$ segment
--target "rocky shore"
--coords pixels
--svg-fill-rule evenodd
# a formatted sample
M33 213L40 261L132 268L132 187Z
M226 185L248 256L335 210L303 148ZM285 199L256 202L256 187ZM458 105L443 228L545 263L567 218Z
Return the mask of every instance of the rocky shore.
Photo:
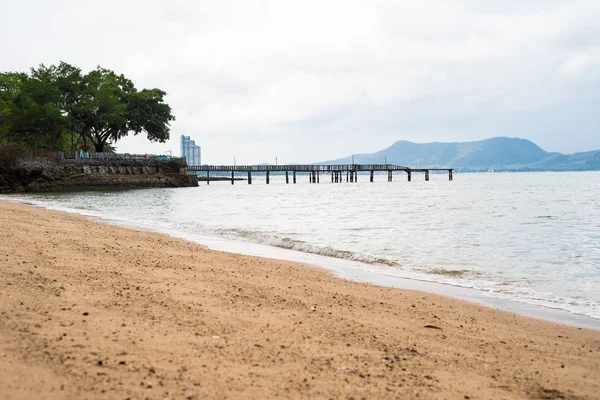
M79 190L129 189L159 187L183 187L198 186L198 178L194 175L187 175L182 164L174 161L144 160L56 160L44 158L23 159L10 166L0 166L0 193L31 192L45 192Z

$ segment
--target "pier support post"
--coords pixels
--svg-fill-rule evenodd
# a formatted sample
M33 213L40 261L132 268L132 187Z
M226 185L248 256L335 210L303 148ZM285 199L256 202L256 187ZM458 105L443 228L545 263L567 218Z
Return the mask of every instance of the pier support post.
M347 171L346 176L346 182L349 182L349 171Z
M318 171L316 172L317 176L317 183L320 183L320 172Z
M453 179L453 170L451 169L448 170L449 174L449 180L452 181Z
M312 172L310 172L308 173L309 177L309 183L312 183Z
M352 171L350 171L350 182L353 183L354 181L354 172Z
M370 182L373 182L374 180L374 172L372 169L370 172Z
M266 171L266 184L269 184L270 182L270 172L268 171Z
M231 183L233 186L234 182L234 172L232 169L231 176Z
M252 177L250 169L248 172L248 184L252 184Z
M334 180L334 173L332 170L331 175L331 181L333 184Z
M356 184L358 176L357 174L357 171L354 171L354 181Z
M412 175L411 171L407 171L407 173L408 181L411 182L411 173Z
M393 174L392 170L389 170L388 173L388 182L392 182L393 178Z
M430 172L431 171L427 170L425 172L425 181L429 181L430 177L429 174L430 176Z
M296 172L294 169L293 174L293 183L296 184Z
M208 185L210 181L209 176L209 171L207 171L207 176L206 174L207 181L207 185Z
M288 171L285 172L286 180L286 184L289 184L289 175Z

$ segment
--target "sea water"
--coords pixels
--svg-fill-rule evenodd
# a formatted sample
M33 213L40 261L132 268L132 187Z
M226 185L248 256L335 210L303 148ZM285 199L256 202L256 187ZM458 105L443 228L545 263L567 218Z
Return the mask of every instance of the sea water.
M343 277L394 286L400 278L442 284L450 295L459 287L495 301L508 300L600 319L600 172L549 173L495 173L455 174L454 181L449 181L447 174L433 174L427 183L422 175L413 174L413 182L408 182L404 173L395 174L393 183L387 182L387 174L375 175L375 182L370 183L368 175L359 175L357 183L331 183L331 176L321 175L320 184L311 184L307 175L298 175L298 184L286 184L283 175L271 175L271 184L267 185L263 176L253 176L252 186L243 181L202 183L197 188L22 195L9 197L46 207L70 211L101 218L120 224L151 229L198 241L217 249L309 262L329 267Z

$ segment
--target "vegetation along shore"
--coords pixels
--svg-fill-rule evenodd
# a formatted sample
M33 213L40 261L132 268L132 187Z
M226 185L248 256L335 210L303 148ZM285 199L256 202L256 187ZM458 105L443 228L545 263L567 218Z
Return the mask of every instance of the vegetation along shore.
M100 67L86 73L74 66L61 61L60 65L34 67L28 72L0 72L0 193L30 191L49 191L197 186L197 177L185 174L186 160L165 155L159 156L149 155L115 154L115 144L125 136L145 133L150 142L166 142L170 136L170 122L174 120L170 107L164 100L166 93L158 88L138 90L131 80L110 70Z

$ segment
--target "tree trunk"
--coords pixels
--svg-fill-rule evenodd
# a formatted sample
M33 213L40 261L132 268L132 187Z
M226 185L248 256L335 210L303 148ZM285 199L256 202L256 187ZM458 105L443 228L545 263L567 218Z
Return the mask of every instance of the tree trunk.
M105 143L103 142L99 142L94 144L95 150L97 153L101 153L104 152L104 147Z

